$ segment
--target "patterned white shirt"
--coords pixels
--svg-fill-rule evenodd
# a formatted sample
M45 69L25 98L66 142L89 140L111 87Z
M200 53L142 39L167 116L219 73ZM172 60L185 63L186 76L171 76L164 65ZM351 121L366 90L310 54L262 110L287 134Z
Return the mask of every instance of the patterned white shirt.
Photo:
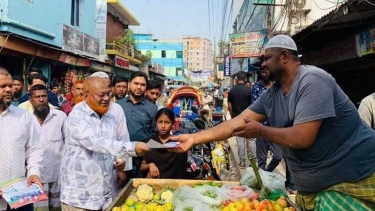
M0 165L0 183L19 177L26 176L26 169L27 171L27 175L35 175L40 176L42 157L43 151L41 147L40 137L39 136L31 115L23 109L10 105L5 111L0 114ZM7 204L4 199L0 199L0 210L6 210Z
M75 207L92 210L106 209L112 201L112 190L114 161L115 157L122 157L125 155L136 156L134 150L135 146L135 142L130 142L128 133L117 133L126 129L126 121L116 122L116 118L112 112L108 112L100 118L84 101L75 106L69 115L66 124L66 131L65 148L61 168L61 202L68 204Z
M43 151L43 162L42 160L43 169L41 172L41 182L46 183L57 182L60 174L61 162L65 137L64 133L65 127L65 122L67 117L65 113L56 109L51 109L48 115L42 125L40 125L36 117L33 118L38 130L41 139Z

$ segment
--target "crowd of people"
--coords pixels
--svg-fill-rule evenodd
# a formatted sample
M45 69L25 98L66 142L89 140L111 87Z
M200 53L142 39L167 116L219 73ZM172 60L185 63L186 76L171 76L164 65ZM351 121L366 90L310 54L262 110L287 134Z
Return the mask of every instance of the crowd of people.
M63 97L60 93L60 87L58 82L53 80L47 89L47 78L36 68L31 69L27 77L28 83L27 92L23 93L23 77L13 76L4 68L0 68L0 142L3 147L0 148L0 157L1 163L0 182L5 182L18 177L27 176L29 183L34 183L40 185L48 196L48 201L37 202L32 206L25 206L18 209L27 211L32 210L102 210L108 207L113 198L117 196L120 190L130 179L142 177L186 179L186 172L177 169L183 169L187 162L187 153L177 153L164 151L160 149L150 149L146 144L151 138L157 142L164 143L170 141L171 131L175 118L174 112L170 108L165 107L168 97L162 94L162 85L154 80L149 80L146 74L142 72L134 72L129 79L119 76L115 76L112 81L105 72L96 72L84 80L75 80L69 87L70 92ZM10 210L4 199L0 199L0 210Z
M320 68L301 64L294 41L286 35L277 35L268 41L259 70L261 81L247 86L246 76L241 71L237 76L238 84L229 91L219 88L213 94L216 106L228 104L232 119L209 129L194 134L170 135L174 121L174 113L166 104L168 97L162 94L162 85L148 78L144 72L134 72L128 79L118 75L111 80L105 72L96 72L83 81L77 80L72 83L68 95L60 96L58 82L53 82L48 90L46 77L36 69L29 71L27 93L22 93L23 77L13 76L4 68L0 68L0 183L19 177L27 176L28 184L38 184L49 196L48 200L19 208L17 211L46 210L80 211L106 209L121 188L132 178L144 177L186 179L187 152L192 146L235 136L240 147L240 168L245 166L246 142L250 139L255 139L259 168L272 172L283 157L287 164L287 169L298 193L296 202L305 210L320 210L328 205L330 210L375 210L375 131L362 120L356 108L330 75ZM150 149L146 144L150 139L162 143L178 140L179 144L172 152L161 149ZM4 199L0 199L0 210L11 210ZM270 164L266 164L268 150L274 156Z

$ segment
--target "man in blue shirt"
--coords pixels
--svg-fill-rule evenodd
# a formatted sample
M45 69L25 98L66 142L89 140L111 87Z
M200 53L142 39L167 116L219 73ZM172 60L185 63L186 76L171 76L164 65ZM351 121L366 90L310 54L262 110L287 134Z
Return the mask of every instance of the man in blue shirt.
M128 87L128 96L116 102L120 105L126 114L126 120L130 138L131 142L137 141L148 142L151 137L153 131L155 127L155 122L154 118L157 112L157 106L145 98L145 94L148 82L148 79L146 74L142 72L134 72L131 76L129 80ZM140 165L143 158L133 158L133 170L127 172L127 179L139 177L144 177L140 171Z

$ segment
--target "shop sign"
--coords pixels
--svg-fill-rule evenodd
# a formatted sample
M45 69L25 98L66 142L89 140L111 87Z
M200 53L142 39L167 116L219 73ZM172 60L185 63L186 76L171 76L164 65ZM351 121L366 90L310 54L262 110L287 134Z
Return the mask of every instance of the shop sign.
M95 37L98 39L99 43L99 55L105 55L106 43L106 32L107 24L106 26L107 20L107 4L106 0L96 0L96 14L95 33Z
M99 40L72 27L66 26L68 25L63 25L63 38L62 49L68 51L78 54L80 54L96 58L98 58L99 52Z
M224 60L224 76L231 76L231 59L229 55L227 54L226 53Z
M125 59L121 57L115 56L115 66L127 69L129 69L130 63L128 59Z
M112 72L112 67L108 65L106 65L99 63L95 62L91 62L91 69L98 71L108 72L108 73Z
M203 72L199 73L193 73L191 74L191 78L192 82L204 82L208 81L211 76L212 76L211 72Z
M88 59L82 58L78 58L65 53L61 53L59 57L59 61L75 66L88 67L90 67L90 60Z
M367 30L358 34L359 42L360 55L362 56L375 53L375 29L369 29L371 30Z
M165 78L166 77L158 74L154 74L154 79L164 80Z
M139 68L135 66L131 65L129 65L129 70L135 71L139 71Z
M260 56L262 52L262 48L266 42L267 40L267 32L266 30L263 30L254 32L249 32L234 34L230 34L229 36L230 42L230 46L232 54L229 56L232 58L241 58L258 57Z

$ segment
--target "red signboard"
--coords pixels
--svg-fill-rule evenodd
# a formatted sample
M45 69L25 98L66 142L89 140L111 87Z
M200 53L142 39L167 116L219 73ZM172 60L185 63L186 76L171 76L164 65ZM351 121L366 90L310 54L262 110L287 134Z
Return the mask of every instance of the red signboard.
M130 65L129 60L116 56L115 57L115 66L123 68L129 69Z
M72 65L76 66L89 67L91 66L91 63L89 59L82 58L78 58L64 53L61 53L59 59L59 61Z

